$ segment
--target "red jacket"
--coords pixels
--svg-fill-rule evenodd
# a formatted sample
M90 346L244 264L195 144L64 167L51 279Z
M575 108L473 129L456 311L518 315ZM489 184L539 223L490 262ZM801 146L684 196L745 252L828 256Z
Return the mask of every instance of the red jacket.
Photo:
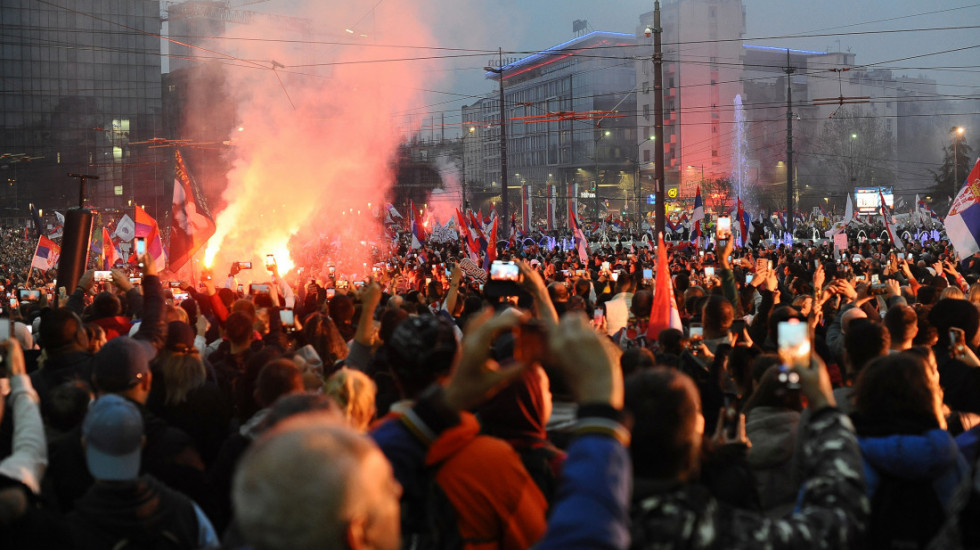
M116 316L114 317L108 317L97 319L92 322L100 326L105 331L107 341L120 336L125 336L129 334L133 324L129 318L122 316Z

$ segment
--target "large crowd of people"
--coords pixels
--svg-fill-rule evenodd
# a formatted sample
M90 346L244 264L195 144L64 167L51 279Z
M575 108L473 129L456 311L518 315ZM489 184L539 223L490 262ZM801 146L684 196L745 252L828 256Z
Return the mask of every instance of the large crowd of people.
M0 434L0 548L220 548L256 550L446 548L956 548L980 546L980 488L974 482L980 438L980 258L960 258L941 234L917 232L899 248L870 229L852 229L845 250L829 239L787 241L724 238L697 245L681 238L660 247L650 239L611 232L586 249L559 234L499 244L494 264L457 241L419 243L408 233L350 277L330 261L330 251L307 251L317 262L281 275L275 266L221 266L191 282L160 275L147 260L139 276L117 268L106 277L87 270L74 290L5 303ZM0 244L5 290L27 286L23 232L4 230Z

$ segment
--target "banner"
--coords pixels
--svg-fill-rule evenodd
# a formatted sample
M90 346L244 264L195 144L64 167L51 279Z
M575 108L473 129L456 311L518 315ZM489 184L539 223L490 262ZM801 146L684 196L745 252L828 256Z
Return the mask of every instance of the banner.
M207 205L206 200L189 171L178 149L175 153L175 172L170 239L170 269L175 272L189 260L207 241L215 232L215 224Z

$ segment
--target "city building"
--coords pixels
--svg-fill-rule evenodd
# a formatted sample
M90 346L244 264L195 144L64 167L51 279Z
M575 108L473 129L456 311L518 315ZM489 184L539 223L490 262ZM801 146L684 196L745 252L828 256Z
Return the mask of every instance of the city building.
M567 199L570 185L578 184L580 212L591 217L613 210L627 210L636 198L634 175L637 167L635 114L636 110L636 74L633 57L637 40L632 33L593 31L529 56L504 63L491 59L488 64L496 71L487 71L486 77L495 81L503 77L507 147L509 201L519 212L520 186L530 186L535 220L541 220L546 214L546 199L552 186L557 199ZM486 189L499 194L501 180L499 96L495 89L488 97L462 108L464 132L474 131L463 140L475 139L480 145L465 145L465 177L469 193Z
M809 210L819 203L829 210L842 210L847 195L857 187L886 186L909 198L933 185L930 171L942 163L942 147L949 139L950 119L939 114L950 107L946 101L940 101L935 80L918 77L895 76L891 70L860 67L855 62L857 53L811 51L745 44L743 77L749 127L747 150L751 152L749 179L753 182L755 192L748 195L765 208L783 208L785 204L786 164L787 65L792 67L794 146L796 194L800 209Z
M23 217L30 202L49 212L79 205L78 179L67 176L71 173L99 176L86 182L86 203L102 209L127 207L130 203L145 204L153 211L160 196L165 172L165 151L132 144L160 135L161 115L160 2L123 0L61 0L41 3L29 0L5 0L0 15L0 125L0 218Z
M740 40L745 32L745 10L742 0L665 0L661 4L662 47L663 51L664 167L667 189L677 188L679 199L692 199L699 184L706 180L730 178L732 174L735 112L734 104L736 96L742 93L742 50ZM636 127L640 130L638 144L641 166L640 175L644 188L653 186L654 164L654 115L654 92L653 35L646 36L645 29L653 27L653 11L639 15L637 34L645 48L637 48L635 68L638 82Z

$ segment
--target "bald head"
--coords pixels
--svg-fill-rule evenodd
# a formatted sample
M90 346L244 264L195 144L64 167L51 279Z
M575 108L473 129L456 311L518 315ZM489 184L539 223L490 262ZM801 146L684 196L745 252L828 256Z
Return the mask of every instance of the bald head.
M283 550L299 548L372 548L382 550L397 549L400 541L399 506L400 487L394 481L390 465L370 439L353 431L332 415L310 413L285 421L250 447L238 466L232 490L232 497L236 518L247 543L255 550Z
M867 318L867 314L859 307L853 307L844 312L841 319L841 332L847 334L848 326L853 319L860 319Z

